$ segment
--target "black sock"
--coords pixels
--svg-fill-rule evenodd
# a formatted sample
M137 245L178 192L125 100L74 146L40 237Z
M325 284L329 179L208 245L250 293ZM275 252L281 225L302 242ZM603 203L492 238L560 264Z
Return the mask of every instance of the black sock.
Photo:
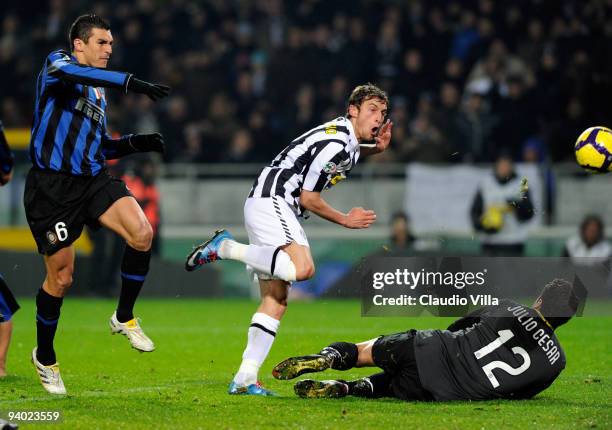
M151 255L151 251L139 251L126 244L121 269L122 284L119 301L116 314L118 321L124 323L134 318L133 313L134 304L139 294L149 269L149 264Z
M391 388L391 378L383 372L376 374L369 377L360 379L359 380L346 382L349 388L348 394L353 396L370 398L393 397L393 394Z
M36 299L37 312L36 316L37 324L37 358L40 363L44 365L51 365L56 363L56 357L53 345L54 338L60 314L60 310L63 302L63 298L53 297L41 288L38 292Z
M358 357L358 349L355 344L346 342L335 342L322 350L320 354L330 357L332 360L331 368L338 370L348 370L352 368L356 365Z

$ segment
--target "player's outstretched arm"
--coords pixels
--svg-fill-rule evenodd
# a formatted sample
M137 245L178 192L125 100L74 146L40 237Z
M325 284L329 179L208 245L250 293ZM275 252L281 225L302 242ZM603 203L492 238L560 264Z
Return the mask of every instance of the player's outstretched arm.
M300 196L300 205L310 211L325 219L348 228L355 229L360 229L367 228L375 221L376 216L373 210L366 210L360 207L351 209L347 215L334 208L325 201L318 192L303 190Z
M103 69L82 65L75 61L65 51L54 51L47 58L47 85L52 85L61 81L77 83L90 86L122 89L127 93L128 90L138 93L145 94L155 101L167 96L171 88L165 85L149 83L136 78L132 75L128 73Z
M7 184L10 180L12 176L12 170L14 162L14 157L9 147L5 136L2 122L0 120L0 186Z
M146 95L154 101L156 101L169 95L171 88L168 86L162 84L158 84L150 83L141 80L131 76L128 80L127 85L127 89L134 92Z
M110 160L124 157L124 156L140 152L153 152L164 153L165 149L165 145L163 137L160 133L154 133L150 134L133 134L121 137L120 139L112 139L106 134L102 143L105 158Z
M52 85L63 81L98 87L124 89L127 93L127 85L131 75L128 73L109 70L83 65L72 59L68 53L64 51L53 51L47 58L47 64L46 85Z

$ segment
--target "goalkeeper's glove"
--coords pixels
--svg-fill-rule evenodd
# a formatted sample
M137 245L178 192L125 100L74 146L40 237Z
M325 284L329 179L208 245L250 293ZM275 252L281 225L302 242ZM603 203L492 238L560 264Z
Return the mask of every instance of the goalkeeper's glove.
M160 133L154 133L152 134L135 134L130 136L128 141L130 146L134 149L135 152L153 152L164 153L165 149L165 145L163 137Z
M171 88L168 86L161 84L153 84L136 78L132 76L128 81L127 89L136 93L145 94L154 101L156 101L169 95Z

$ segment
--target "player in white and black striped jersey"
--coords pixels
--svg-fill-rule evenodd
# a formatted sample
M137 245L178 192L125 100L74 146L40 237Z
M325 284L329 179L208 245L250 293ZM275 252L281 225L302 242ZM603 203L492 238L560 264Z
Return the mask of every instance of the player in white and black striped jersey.
M288 289L292 281L311 279L315 270L307 238L298 220L311 212L347 228L358 229L369 227L376 219L374 211L356 207L345 214L331 207L321 196L321 192L345 178L361 156L383 152L391 141L392 122L385 120L388 110L388 98L385 92L370 83L356 87L349 97L346 115L314 128L298 137L275 158L270 165L264 167L255 181L244 206L245 224L249 239L249 245L236 242L227 230L219 230L213 237L196 248L187 258L186 269L191 271L204 264L220 259L230 259L244 262L249 270L258 277L263 301L252 319L242 363L230 386L229 394L271 395L271 393L257 383L258 370L268 354L287 306Z

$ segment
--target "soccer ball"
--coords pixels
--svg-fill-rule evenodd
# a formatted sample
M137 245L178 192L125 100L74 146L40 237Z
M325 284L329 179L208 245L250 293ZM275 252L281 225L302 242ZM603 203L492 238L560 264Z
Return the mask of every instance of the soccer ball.
M600 173L604 173L612 171L612 130L602 126L595 126L587 129L580 134L575 144L575 154L577 162L581 167L591 172Z

